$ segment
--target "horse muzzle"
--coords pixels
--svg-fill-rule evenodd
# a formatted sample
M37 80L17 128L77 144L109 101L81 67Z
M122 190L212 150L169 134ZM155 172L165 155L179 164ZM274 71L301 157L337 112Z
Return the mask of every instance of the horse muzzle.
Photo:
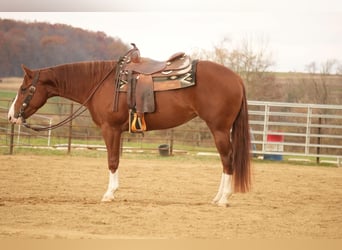
M8 118L9 122L13 124L21 125L23 124L23 120L22 117L15 118L14 116L9 115Z
M8 119L10 123L20 125L24 123L25 121L25 120L22 115L23 115L22 109L20 112L14 112L14 106L13 104L8 113Z

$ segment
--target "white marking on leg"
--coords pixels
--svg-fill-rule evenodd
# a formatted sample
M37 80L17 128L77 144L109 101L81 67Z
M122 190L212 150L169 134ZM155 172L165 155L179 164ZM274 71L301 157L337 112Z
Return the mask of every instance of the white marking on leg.
M218 200L218 205L221 206L227 206L228 204L228 198L232 195L233 191L232 188L232 175L224 174L223 192L221 197L219 201Z
M232 188L232 175L224 174L223 172L221 179L221 181L218 192L214 199L213 198L213 203L217 204L220 206L227 206L228 204L228 199L231 195L233 193Z
M114 200L114 194L118 188L119 186L119 179L118 170L115 170L117 171L113 174L110 170L109 173L109 181L107 190L102 199L102 202L109 202Z
M223 172L221 178L221 179L217 195L215 197L212 202L214 204L218 203L218 202L220 199L222 195L223 191L224 180L225 178Z

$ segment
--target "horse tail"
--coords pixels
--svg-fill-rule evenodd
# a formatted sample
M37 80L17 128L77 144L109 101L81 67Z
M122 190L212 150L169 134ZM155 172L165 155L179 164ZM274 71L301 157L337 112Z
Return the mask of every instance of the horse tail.
M244 86L242 82L243 90L243 97L241 106L238 114L233 124L232 129L232 150L233 148L232 157L232 165L234 170L233 177L233 186L235 192L240 192L244 193L249 191L251 187L251 178L250 155L251 144L250 137L250 133L248 117L248 108L246 94Z

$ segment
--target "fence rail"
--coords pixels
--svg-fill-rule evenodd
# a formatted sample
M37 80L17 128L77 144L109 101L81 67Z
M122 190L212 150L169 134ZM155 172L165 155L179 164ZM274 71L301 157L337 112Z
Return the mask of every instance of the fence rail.
M279 156L316 157L317 162L323 157L335 159L337 164L341 164L342 158L342 105L323 105L271 102L249 101L249 117L252 134L253 154L257 156ZM19 126L11 127L7 120L7 113L11 100L0 100L0 147L12 149L18 147L28 147L32 146L41 147L54 147L67 145L69 153L73 147L83 147L94 148L96 144L98 148L105 148L99 129L92 123L89 113L85 113L71 123L56 130L38 133ZM146 133L144 137L125 133L123 137L123 149L132 149L131 143L135 148L147 150L157 150L157 144L170 144L171 150L175 150L181 146L187 146L186 150L215 152L213 137L201 119L197 118L184 125L170 130L155 131ZM78 104L58 99L54 99L46 104L40 111L29 119L31 123L46 126L58 122L69 115L72 108L76 109Z
M264 155L278 155L301 156L316 157L318 162L320 157L336 158L337 164L341 164L342 154L342 105L326 105L304 104L249 101L249 107L250 125L253 130L254 138L252 142L256 146L252 152ZM270 136L277 136L277 140L270 141Z

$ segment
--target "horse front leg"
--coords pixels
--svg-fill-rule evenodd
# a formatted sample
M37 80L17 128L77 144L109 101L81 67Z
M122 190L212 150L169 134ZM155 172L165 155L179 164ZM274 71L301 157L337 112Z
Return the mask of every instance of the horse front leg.
M120 152L121 129L116 129L109 126L102 126L102 133L106 144L108 161L109 175L109 179L108 186L107 190L103 196L102 202L109 202L114 200L114 195L119 186L119 174L118 172Z

